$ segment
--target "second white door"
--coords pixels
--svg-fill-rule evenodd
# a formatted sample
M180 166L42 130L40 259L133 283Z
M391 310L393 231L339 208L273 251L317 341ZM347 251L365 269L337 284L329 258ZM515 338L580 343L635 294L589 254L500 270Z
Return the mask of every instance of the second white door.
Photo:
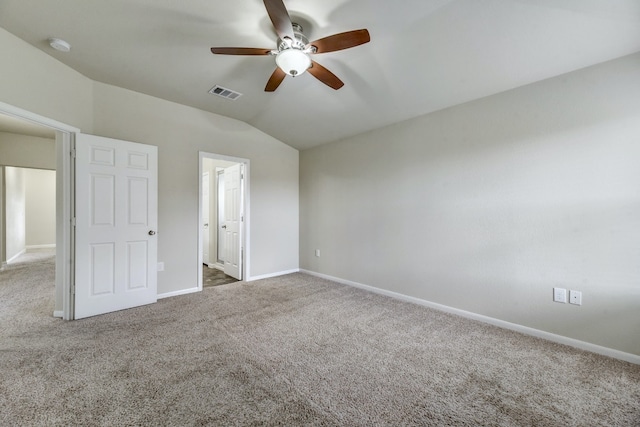
M242 235L244 215L243 210L243 188L242 184L243 176L243 164L237 164L224 170L224 201L225 221L223 226L224 234L224 273L242 281Z
M205 172L202 176L202 219L203 223L202 238L203 263L208 266L210 262L210 180L209 173Z

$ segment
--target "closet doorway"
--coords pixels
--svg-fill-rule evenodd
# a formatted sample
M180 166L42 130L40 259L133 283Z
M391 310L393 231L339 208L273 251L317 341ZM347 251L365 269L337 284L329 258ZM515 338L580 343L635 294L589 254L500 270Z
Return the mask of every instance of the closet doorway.
M200 152L200 185L199 198L200 202L199 235L199 284L200 288L231 283L243 279L246 275L246 250L248 238L247 230L248 182L248 160Z

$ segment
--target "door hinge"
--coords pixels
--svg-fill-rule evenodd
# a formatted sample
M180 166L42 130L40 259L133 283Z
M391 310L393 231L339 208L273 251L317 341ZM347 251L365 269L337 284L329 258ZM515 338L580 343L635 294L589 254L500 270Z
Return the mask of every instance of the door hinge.
M71 224L74 228L76 225L76 218L74 217L72 218L71 219Z
M244 179L244 174L240 174L240 179Z
M71 295L75 296L76 290L76 288L75 283L72 283L71 286Z
M76 156L76 149L74 148L72 148L70 153L72 158L74 158L75 160Z

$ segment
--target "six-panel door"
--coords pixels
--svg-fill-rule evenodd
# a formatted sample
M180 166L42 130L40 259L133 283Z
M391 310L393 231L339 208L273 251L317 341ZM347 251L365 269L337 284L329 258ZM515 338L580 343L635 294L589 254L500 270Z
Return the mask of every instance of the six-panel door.
M76 238L75 317L76 319L157 302L157 147L83 134L76 135Z

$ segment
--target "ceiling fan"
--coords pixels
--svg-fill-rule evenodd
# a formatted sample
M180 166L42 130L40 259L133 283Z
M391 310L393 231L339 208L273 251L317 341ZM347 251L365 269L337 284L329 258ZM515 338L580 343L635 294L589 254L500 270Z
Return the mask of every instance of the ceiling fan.
M336 90L345 84L333 73L310 58L311 54L332 52L357 46L369 42L371 37L366 29L355 30L332 35L310 43L304 34L301 26L292 22L282 0L264 0L265 7L278 36L277 49L246 48L238 47L212 47L211 51L215 54L234 55L274 55L277 67L266 84L265 91L274 92L288 74L294 77L300 75L307 71L326 85Z

